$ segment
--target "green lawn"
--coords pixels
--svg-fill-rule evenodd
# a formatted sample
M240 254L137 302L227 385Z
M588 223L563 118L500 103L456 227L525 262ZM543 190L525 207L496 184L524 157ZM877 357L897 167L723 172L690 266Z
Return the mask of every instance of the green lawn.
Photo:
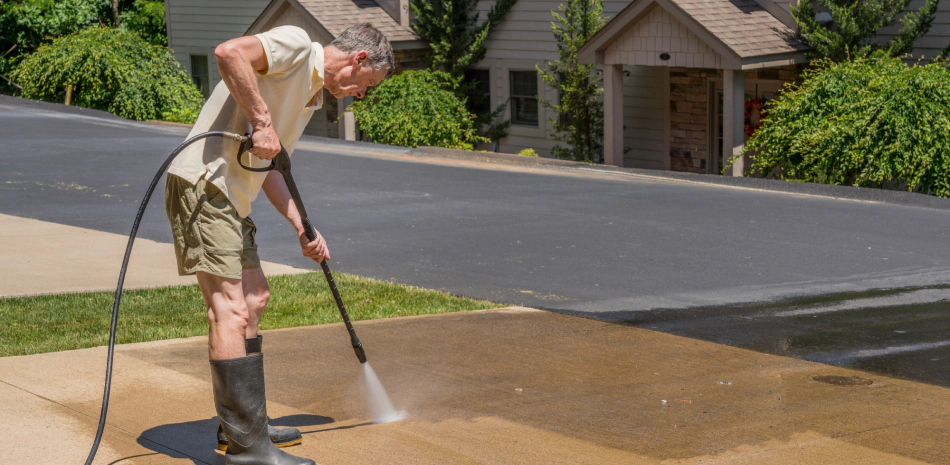
M23 355L107 345L114 291L0 299L0 356ZM117 343L128 343L202 335L207 333L207 313L197 286L178 286L124 292L120 310ZM454 296L449 294L335 272L334 277L352 321L359 320L493 308L504 306L496 303ZM322 273L310 273L270 277L271 299L261 324L262 329L271 329L339 322L341 318Z

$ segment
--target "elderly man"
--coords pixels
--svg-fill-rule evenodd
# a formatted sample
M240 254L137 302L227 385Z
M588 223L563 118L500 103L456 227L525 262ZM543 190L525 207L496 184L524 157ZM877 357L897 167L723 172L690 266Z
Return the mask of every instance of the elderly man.
M196 274L208 310L209 326L209 353L216 409L220 422L218 437L228 464L294 465L315 463L280 451L277 447L301 443L301 434L294 428L279 429L268 426L263 375L263 362L258 324L269 298L269 287L261 269L255 241L255 227L249 216L251 204L262 188L270 201L295 229L304 255L318 262L331 257L321 234L309 241L285 183L277 172L258 173L242 169L234 159L239 143L214 137L194 143L179 155L170 167L166 185L166 209L173 233L180 275ZM281 142L290 154L314 111L323 106L323 88L337 98L349 96L363 97L368 88L377 85L393 71L394 56L387 38L368 23L349 28L326 47L312 41L302 29L290 26L279 27L261 34L233 39L218 46L215 53L222 79L203 108L189 137L207 131L252 132L253 156L244 161L255 167L265 166L279 153Z

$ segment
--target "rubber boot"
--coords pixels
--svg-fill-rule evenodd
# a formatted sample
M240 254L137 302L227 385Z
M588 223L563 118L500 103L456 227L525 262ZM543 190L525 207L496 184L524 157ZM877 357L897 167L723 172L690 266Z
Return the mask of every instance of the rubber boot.
M267 433L267 418L263 371L263 355L259 353L234 359L210 361L216 411L229 441L224 461L228 465L316 465L312 460L294 456L280 450L271 441Z
M299 430L291 427L285 428L276 428L269 425L270 421L268 417L268 435L273 443L278 447L288 447L300 444L302 443L302 436ZM246 353L249 355L256 353L261 353L262 343L262 336L259 335L255 338L245 340ZM218 449L226 452L228 445L228 439L219 421L217 432Z

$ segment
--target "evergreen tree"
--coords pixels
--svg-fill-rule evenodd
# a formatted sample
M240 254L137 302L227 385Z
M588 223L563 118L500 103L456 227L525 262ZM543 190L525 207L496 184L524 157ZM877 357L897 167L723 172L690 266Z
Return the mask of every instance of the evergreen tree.
M816 50L811 54L811 58L828 58L836 61L869 56L871 52L882 50L892 57L900 57L912 52L914 42L928 32L932 24L939 0L927 0L920 10L907 12L900 21L901 27L897 36L888 42L874 42L873 40L880 28L897 25L896 19L908 6L911 0L817 0L817 4L826 9L833 19L833 23L829 27L816 21L816 7L810 0L800 2L798 6L791 6L791 13L799 27L798 37Z
M477 90L476 83L465 79L466 72L486 56L485 42L493 30L502 22L517 0L497 0L488 13L486 21L478 25L480 15L474 10L479 0L410 0L410 7L417 20L413 25L414 30L431 45L432 51L429 60L430 67L447 73L456 88L456 95L467 102L470 108L477 108L490 105L489 96ZM487 129L483 135L494 141L507 136L508 121L496 122L499 115L504 111L506 103L492 111L476 115L476 124L480 127L488 125Z
M556 157L591 162L602 162L603 124L603 104L597 99L603 91L600 80L594 72L594 66L579 63L578 50L605 25L605 20L602 10L602 0L568 0L559 7L560 13L552 12L556 22L552 22L552 31L558 45L559 60L547 63L547 71L535 66L545 83L559 92L559 103L541 100L542 105L555 111L558 116L550 120L555 132L555 139L567 143L566 147L559 144L551 151Z

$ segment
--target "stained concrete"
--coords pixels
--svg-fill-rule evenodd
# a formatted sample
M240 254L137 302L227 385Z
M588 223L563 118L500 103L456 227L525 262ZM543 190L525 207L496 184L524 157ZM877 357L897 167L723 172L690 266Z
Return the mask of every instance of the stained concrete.
M371 425L359 366L341 324L265 332L264 350L270 413L277 425L294 425L304 431L304 444L287 450L325 464L476 464L481 463L562 464L893 464L950 463L950 389L741 349L631 327L520 308L355 323L371 363L397 406L410 414L403 422ZM117 352L113 399L99 464L224 463L214 446L214 420L204 337L119 346ZM82 463L98 417L105 349L90 349L0 359L0 464ZM870 386L837 386L815 382L814 376L857 376L873 381ZM56 434L56 447L35 440L36 432Z
M0 214L0 283L0 297L26 295L115 289L128 240L127 236L26 218ZM174 285L191 285L197 283L195 276L179 277L172 245L140 238L135 241L125 281L125 290ZM266 275L302 273L309 270L263 261L262 267Z

